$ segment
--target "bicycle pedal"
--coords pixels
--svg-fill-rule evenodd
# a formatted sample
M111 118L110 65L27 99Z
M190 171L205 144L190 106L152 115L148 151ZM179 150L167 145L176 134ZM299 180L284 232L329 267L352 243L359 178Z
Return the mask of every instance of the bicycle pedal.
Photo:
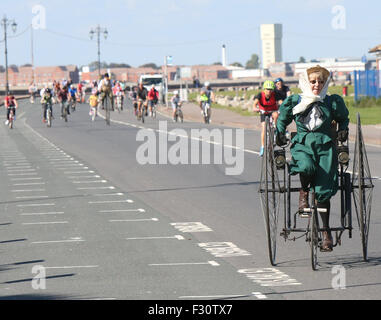
M302 218L310 218L311 217L311 213L309 212L299 212L299 217Z

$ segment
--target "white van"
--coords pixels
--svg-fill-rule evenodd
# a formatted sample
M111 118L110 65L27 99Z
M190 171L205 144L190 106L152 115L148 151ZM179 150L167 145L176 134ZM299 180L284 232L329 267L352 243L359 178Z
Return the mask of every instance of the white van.
M149 91L151 89L152 85L155 85L155 89L159 92L159 99L162 99L164 91L164 76L161 74L147 74L145 75L141 75L139 81L139 82L143 82L144 87Z

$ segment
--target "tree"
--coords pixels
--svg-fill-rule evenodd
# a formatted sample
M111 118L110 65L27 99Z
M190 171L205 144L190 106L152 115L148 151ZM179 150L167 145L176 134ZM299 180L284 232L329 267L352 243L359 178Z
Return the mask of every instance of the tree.
M299 59L299 63L305 63L306 61L306 60L302 55Z
M235 63L230 64L230 66L238 67L242 67L243 69L243 65L242 64L238 62L233 62Z
M252 54L250 59L251 60L247 61L246 65L246 69L258 69L259 67L259 56L256 54Z
M213 65L222 65L222 63L220 62L217 62L213 63Z
M110 63L108 66L108 68L131 68L131 66L125 63Z
M159 69L159 67L154 63L149 63L139 66L139 68L148 68Z

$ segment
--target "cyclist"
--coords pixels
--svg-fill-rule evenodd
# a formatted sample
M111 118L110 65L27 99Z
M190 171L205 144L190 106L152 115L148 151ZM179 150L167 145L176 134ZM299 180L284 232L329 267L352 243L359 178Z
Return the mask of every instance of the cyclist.
M130 98L132 101L134 110L134 114L136 117L137 113L138 104L137 91L138 89L136 85L134 88L133 86L133 89L130 94Z
M37 91L37 89L34 83L32 82L31 81L28 91L30 95L30 102L33 103L34 103L34 101Z
M275 89L276 99L279 106L283 103L284 100L291 95L291 92L288 86L284 85L284 82L282 78L277 78L274 83L275 83Z
M85 89L81 82L79 82L77 89L78 90L77 95L78 95L78 99L79 103L84 103L85 101L85 93L84 91Z
M63 86L60 90L57 95L58 100L61 104L61 118L63 118L64 110L65 108L66 110L68 115L70 115L70 108L67 108L68 95L68 90L67 86Z
M9 123L9 118L11 110L13 110L14 120L16 116L16 110L18 107L18 103L14 95L9 94L5 97L4 104L7 109L7 119L5 123L7 126Z
M121 110L123 110L123 93L122 88L119 82L116 82L112 90L113 90L114 105L116 101L117 102L118 97L120 97L121 101Z
M93 119L97 116L97 112L99 100L98 96L97 92L98 93L96 88L95 87L92 91L91 95L89 98L88 102L90 106L90 110L89 115L92 116L95 112L95 116Z
M182 102L180 98L179 93L176 89L174 92L173 98L172 96L171 101L173 113L173 122L177 121L176 120L175 115L176 117L176 111L177 107L181 107L182 106Z
M69 89L68 90L68 95L69 93L68 99L69 97L69 103L71 102L73 110L74 110L76 105L77 99L77 90L74 85L75 84L71 84Z
M159 92L155 89L155 85L153 83L150 90L148 93L148 104L150 111L150 116L152 116L152 111L154 107L155 107L159 100Z
M292 140L291 152L292 158L290 165L292 175L299 174L301 185L299 200L299 210L302 211L308 207L309 186L314 185L316 200L318 208L326 209L326 212L320 212L323 225L323 234L322 251L331 252L333 248L332 236L329 228L330 206L330 198L338 192L338 162L335 144L336 137L332 135L332 120L338 124L338 130L337 137L340 142L345 142L348 138L349 112L343 99L338 95L327 95L328 88L332 77L328 70L319 66L308 69L301 74L299 84L302 91L301 96L293 95L287 98L280 108L280 113L277 125L277 137L276 141L279 146L285 145L287 141L285 134L286 127L294 120L297 128L297 134Z
M148 93L146 88L144 87L143 82L140 82L138 86L137 92L138 106L138 116L140 119L142 112L142 105L143 105L145 109L145 113L146 117L148 115L147 110L147 97ZM143 111L144 113L144 108Z
M112 89L112 85L111 80L108 73L106 73L100 81L98 85L98 90L100 93L100 97L102 104L102 109L104 109L104 102L107 96L109 99L111 103L112 110L114 111L114 105Z
M44 92L44 96L42 97L41 102L43 109L43 122L46 123L47 119L47 112L48 108L50 109L52 118L53 118L53 114L52 103L53 105L52 98L52 93L50 89L48 87Z
M274 82L270 80L264 81L263 88L264 90L255 97L254 99L253 112L260 112L260 119L262 128L261 129L261 141L260 156L262 157L264 152L265 130L265 123L266 117L271 117L276 125L278 117L278 104L277 104L275 92L274 93L275 86Z
M210 106L215 100L215 96L213 91L211 87L209 82L205 82L204 86L200 91L200 96L201 94L200 100L200 104L199 104L201 111L202 116L203 114L203 104L205 103L209 103ZM211 107L209 111L210 113L210 119L211 117ZM209 120L210 122L212 121L210 120Z

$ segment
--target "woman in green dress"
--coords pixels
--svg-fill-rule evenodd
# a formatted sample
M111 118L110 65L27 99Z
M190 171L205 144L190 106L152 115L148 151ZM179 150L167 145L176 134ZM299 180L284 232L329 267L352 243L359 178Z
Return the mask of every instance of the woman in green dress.
M332 130L334 122L338 125L337 139L342 142L347 141L348 135L349 113L343 99L338 95L327 95L328 88L331 78L330 72L324 68L317 66L305 71L300 77L299 85L302 91L302 95L293 95L287 98L279 109L279 115L277 123L277 144L281 146L287 143L285 132L288 125L294 120L297 128L297 134L292 140L291 152L292 158L290 165L291 174L300 176L301 186L299 200L299 211L303 211L308 206L308 199L309 189L312 184L315 188L316 199L318 208L326 209L326 212L320 212L323 225L323 236L322 251L332 251L333 247L332 235L329 230L330 200L338 191L338 163L335 143L336 137L336 129Z

